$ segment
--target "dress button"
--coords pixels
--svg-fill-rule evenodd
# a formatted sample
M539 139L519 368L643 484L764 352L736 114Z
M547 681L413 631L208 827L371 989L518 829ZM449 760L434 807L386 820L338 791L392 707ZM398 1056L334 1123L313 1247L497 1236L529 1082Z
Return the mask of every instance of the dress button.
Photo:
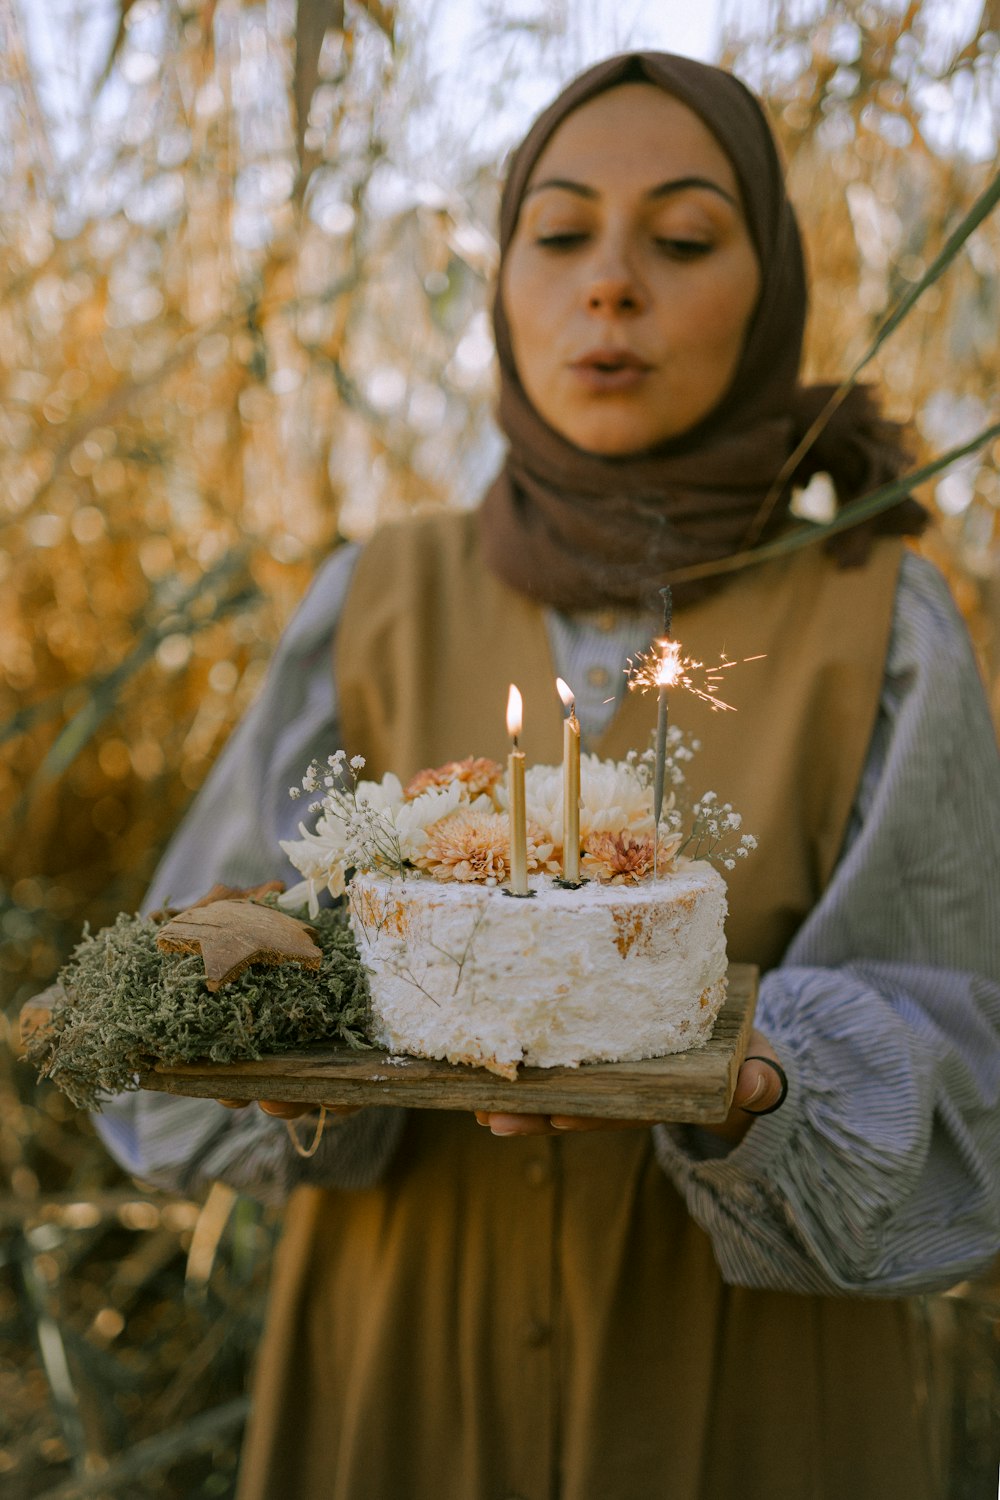
M616 622L616 615L614 611L610 609L606 609L598 612L594 618L594 622L599 630L604 633L609 633L615 628Z
M598 665L594 665L587 670L586 677L588 684L597 689L602 689L607 687L610 681L610 672L604 666Z
M525 1175L527 1181L531 1186L540 1187L549 1182L551 1175L549 1165L541 1159L533 1159L526 1164Z
M541 1348L549 1342L551 1334L550 1326L538 1320L532 1319L526 1324L524 1332L525 1343L531 1348Z

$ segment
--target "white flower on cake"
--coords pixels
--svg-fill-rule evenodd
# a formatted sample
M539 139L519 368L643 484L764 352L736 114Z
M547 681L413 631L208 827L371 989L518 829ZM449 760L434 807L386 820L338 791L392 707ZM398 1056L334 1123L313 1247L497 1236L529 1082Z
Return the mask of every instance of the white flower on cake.
M653 828L648 771L636 763L603 761L593 754L581 756L581 838L584 844L595 834L618 834L628 830L652 833ZM672 795L664 800L664 810L667 814L673 809L674 799Z
M315 917L319 909L319 895L325 889L335 898L346 893L345 860L347 829L344 821L322 814L314 832L310 832L303 823L298 824L302 839L281 841L281 847L293 865L306 878L285 892L281 903L292 908L306 904L311 917Z
M581 755L581 785L580 830L582 847L594 834L616 834L629 830L651 834L653 827L648 773L646 767L634 761L603 761L594 754ZM563 772L560 766L534 765L526 771L527 814L542 828L556 847L562 846ZM673 809L674 799L672 795L664 801L665 814Z
M386 816L397 834L400 858L404 863L415 864L427 845L429 830L462 808L470 806L462 782L456 780L438 787L431 787L412 799L387 810ZM474 806L486 799L477 799Z
M528 766L525 775L525 787L527 815L552 843L554 847L561 848L563 836L563 771L561 766L539 765ZM506 811L507 805L506 785L501 785L497 790L498 805Z

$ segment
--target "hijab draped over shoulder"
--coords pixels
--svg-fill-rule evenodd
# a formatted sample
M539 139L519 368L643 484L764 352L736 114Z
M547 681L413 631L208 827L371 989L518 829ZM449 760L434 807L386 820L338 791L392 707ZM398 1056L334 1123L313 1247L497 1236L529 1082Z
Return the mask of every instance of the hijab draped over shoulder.
M798 376L808 299L801 241L776 146L760 103L733 75L678 55L642 52L609 59L577 77L537 120L513 157L499 210L501 267L516 226L521 203L536 162L561 122L581 105L620 83L649 82L677 98L699 116L728 154L740 185L744 211L761 270L761 291L733 382L717 407L688 432L642 453L610 457L586 452L559 435L534 409L518 378L498 277L493 316L500 371L499 422L509 442L508 458L480 508L481 535L487 563L504 581L535 600L566 610L646 605L677 570L727 557L741 548L787 459L833 392L833 386L801 386ZM821 470L830 473L840 505L894 478L905 464L896 426L882 419L870 391L857 386L829 421L775 504L762 537L773 535L786 521L793 487ZM864 561L875 531L916 533L926 516L916 501L906 500L873 521L841 534L828 544L844 566ZM711 580L678 588L681 603L717 585Z

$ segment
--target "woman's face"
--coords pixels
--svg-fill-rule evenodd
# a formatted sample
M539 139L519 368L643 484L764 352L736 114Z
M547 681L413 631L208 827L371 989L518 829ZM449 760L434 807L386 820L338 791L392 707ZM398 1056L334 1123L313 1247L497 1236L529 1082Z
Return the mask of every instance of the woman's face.
M718 140L689 108L651 84L621 85L579 107L558 127L532 171L503 268L501 290L518 374L531 403L552 428L581 449L604 455L626 455L648 449L690 430L718 404L734 376L759 290L761 273L744 218L735 173Z

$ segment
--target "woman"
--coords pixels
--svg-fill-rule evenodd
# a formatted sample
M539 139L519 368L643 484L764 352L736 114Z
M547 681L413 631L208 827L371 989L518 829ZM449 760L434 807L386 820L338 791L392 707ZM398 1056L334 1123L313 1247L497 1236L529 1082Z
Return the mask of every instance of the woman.
M187 1189L213 1175L276 1197L297 1184L275 1280L240 1497L603 1499L938 1495L925 1366L903 1294L952 1283L989 1261L998 1238L998 764L993 734L966 643L938 578L890 534L920 525L911 504L836 560L811 550L714 588L680 589L675 631L694 652L767 652L739 714L704 725L694 703L684 721L704 738L701 766L760 836L759 862L731 882L730 956L762 965L759 1029L729 1120L714 1133L681 1126L367 1110L337 1124L308 1164L292 1156L282 1127L255 1110L214 1118L203 1102L129 1096L107 1116L106 1135L132 1170ZM683 567L739 551L820 395L797 387L805 297L799 237L759 106L731 76L683 59L644 53L609 61L579 78L536 123L514 159L501 210L501 267L495 315L508 460L478 514L421 519L331 559L279 652L269 689L234 739L159 873L151 900L192 898L215 879L245 885L275 874L277 799L313 754L345 744L376 776L503 749L496 705L517 661L532 759L556 759L559 725L548 656L573 686L590 745L616 755L648 738L648 705L614 691L623 659L656 632L648 600ZM810 464L832 472L841 501L874 486L901 458L861 396L844 408ZM328 666L334 625L336 702ZM784 493L768 526L788 516Z

